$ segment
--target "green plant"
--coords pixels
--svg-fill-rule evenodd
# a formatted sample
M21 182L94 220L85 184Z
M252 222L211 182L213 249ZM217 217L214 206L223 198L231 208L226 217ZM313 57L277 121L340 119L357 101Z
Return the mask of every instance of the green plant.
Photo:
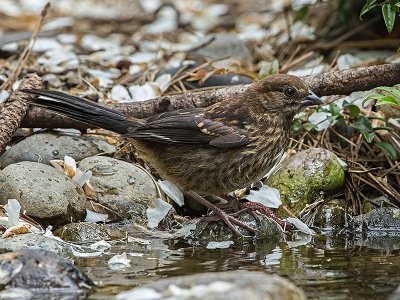
M362 16L373 8L381 6L382 12L382 13L387 30L390 32L393 30L396 14L399 13L400 5L400 0L386 0L382 2L378 2L377 0L367 0L360 13L360 21L362 18Z
M375 90L378 90L383 91L387 93L386 95L382 94L376 93L369 95L363 102L363 106L367 100L377 100L376 104L374 105L378 106L380 105L387 104L392 105L400 109L400 92L398 88L400 88L400 84L399 84L392 87L383 86L375 88Z

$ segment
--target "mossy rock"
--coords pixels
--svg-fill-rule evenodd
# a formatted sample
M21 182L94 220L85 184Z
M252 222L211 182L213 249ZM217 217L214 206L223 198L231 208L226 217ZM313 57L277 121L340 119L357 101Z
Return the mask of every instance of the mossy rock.
M333 199L326 203L324 203L316 208L317 211L312 221L312 225L326 232L338 232L350 225L351 221L351 217L347 214L346 207L346 201L339 199Z
M343 189L345 182L345 174L343 168L340 164L335 154L327 150L318 148L313 148L299 152L283 163L282 167L274 174L266 179L264 183L271 187L278 189L281 196L282 203L291 209L295 213L299 213L307 204L311 204L322 196L331 194Z

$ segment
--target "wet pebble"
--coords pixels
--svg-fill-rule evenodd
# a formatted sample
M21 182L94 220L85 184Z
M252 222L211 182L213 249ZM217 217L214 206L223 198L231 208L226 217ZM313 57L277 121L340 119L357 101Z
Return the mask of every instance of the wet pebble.
M58 254L64 257L72 257L72 252L70 246L54 239L47 237L42 234L27 233L27 234L18 235L7 238L0 238L0 253L4 253L12 251L19 251L29 249L38 249L47 250Z
M196 224L196 228L192 235L189 238L199 244L206 247L211 243L216 242L230 241L240 239L224 222L220 220L215 222L208 222L206 217ZM273 220L261 214L257 213L254 216L247 212L243 212L236 218L251 227L257 229L256 239L260 241L266 239L279 241L280 238L283 237L283 232L280 226ZM238 225L234 225L242 235L252 238L253 234Z
M323 231L336 232L340 231L345 228L349 226L353 218L346 212L346 208L344 200L335 199L321 205L317 207L317 211L313 219L312 226L317 227Z
M80 222L78 223L73 223L67 224L57 229L54 234L64 240L74 242L93 242L101 240L107 240L111 238L111 237L108 233L107 229L102 224L98 224L89 222Z
M301 300L306 299L303 291L282 277L275 275L269 275L262 272L234 271L206 273L162 279L116 295L116 299L121 300L134 299L138 300L147 299L197 299L220 300L226 299L235 300L240 300L244 299L249 300L293 300L291 299Z
M63 291L68 293L68 295L79 293L81 289L86 289L94 286L94 283L68 260L50 251L34 249L29 249L16 252L12 252L0 255L0 261L1 285L7 289L12 288L35 289L35 297L43 298L38 295L43 293L43 296L52 292L61 295Z
M389 235L391 234L400 236L400 209L384 207L375 209L366 214L355 217L355 227L356 231L361 232L370 233L374 232L378 233L382 235Z
M79 168L83 171L91 169L93 176L90 181L95 193L94 197L94 201L99 203L115 212L119 216L125 218L133 218L138 222L143 222L147 219L146 214L146 209L151 205L152 201L158 197L156 185L150 175L141 168L127 162L104 156L97 156L83 159L79 164Z
M70 156L76 160L80 160L84 158L98 154L102 152L100 144L107 144L104 140L100 138L84 137L76 135L63 135L51 133L41 133L29 136L20 142L14 145L5 152L0 158L0 164L2 169L11 164L23 161L27 161L40 162L45 164L49 164L50 160L59 159L63 159L66 155Z
M38 221L43 225L48 225L59 226L74 221L79 221L83 219L85 213L86 197L82 189L78 186L67 176L59 172L54 167L39 163L25 161L20 163L12 164L0 171L0 204L6 204L9 198L18 200L23 210L26 210L26 214Z

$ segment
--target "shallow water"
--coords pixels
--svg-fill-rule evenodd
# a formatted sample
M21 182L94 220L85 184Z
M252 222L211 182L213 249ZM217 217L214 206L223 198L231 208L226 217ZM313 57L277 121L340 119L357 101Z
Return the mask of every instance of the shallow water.
M399 237L391 237L355 238L350 236L332 237L319 235L313 237L305 236L296 238L295 242L291 241L270 242L259 245L243 245L236 249L223 249L213 250L197 247L193 247L184 241L153 239L151 245L143 245L119 243L114 246L109 254L100 258L84 259L77 260L76 264L94 280L102 286L89 296L89 299L110 299L110 296L124 290L162 278L181 275L186 275L214 271L237 270L255 270L278 274L287 278L298 286L302 287L309 299L387 299L390 295L400 284L400 274ZM118 271L113 271L108 268L107 261L114 254L119 254L123 252L134 253L144 256L131 257L131 267Z

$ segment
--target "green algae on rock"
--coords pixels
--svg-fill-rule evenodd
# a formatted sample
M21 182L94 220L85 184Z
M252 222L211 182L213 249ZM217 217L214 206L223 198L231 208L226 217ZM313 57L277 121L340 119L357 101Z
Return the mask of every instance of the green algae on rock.
M345 173L335 154L327 150L318 148L312 148L300 152L296 154L283 163L280 169L274 174L265 180L265 184L279 190L283 204L290 208L293 212L298 213L308 204L312 203L323 195L331 194L340 190L344 187L345 181Z

